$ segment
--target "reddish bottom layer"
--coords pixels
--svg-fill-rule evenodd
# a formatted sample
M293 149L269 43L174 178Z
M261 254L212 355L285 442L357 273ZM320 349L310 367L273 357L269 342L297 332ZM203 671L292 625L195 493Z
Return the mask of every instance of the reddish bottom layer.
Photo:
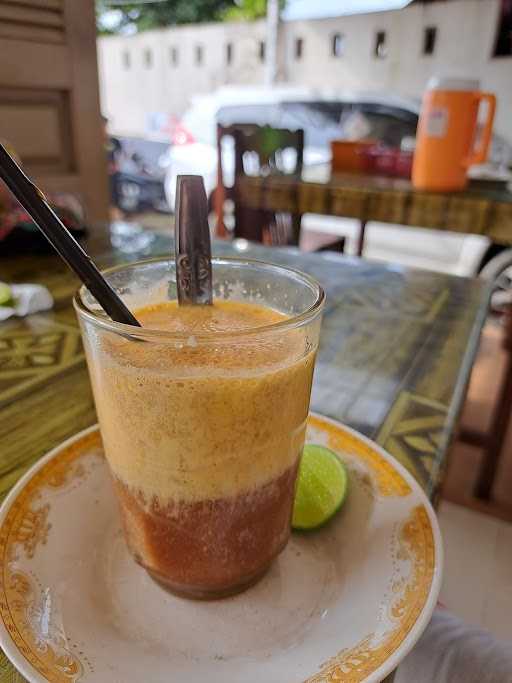
M240 591L258 580L288 541L297 470L295 465L273 481L249 493L232 498L186 503L171 503L163 507L155 500L148 505L140 493L135 493L119 480L113 480L119 498L126 538L136 560L157 580L176 593L199 598L219 597Z

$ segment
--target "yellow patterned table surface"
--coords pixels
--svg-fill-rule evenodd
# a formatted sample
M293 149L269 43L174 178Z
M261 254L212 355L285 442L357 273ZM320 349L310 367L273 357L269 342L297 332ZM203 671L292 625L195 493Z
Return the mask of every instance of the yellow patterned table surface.
M314 275L326 289L327 299L312 397L312 409L355 428L382 445L411 471L432 499L436 497L446 464L448 451L462 403L488 305L489 290L482 282L393 266L378 265L333 254L305 254L293 249L274 249L252 244L243 255L289 265ZM67 438L96 421L95 413L77 324L70 300L78 281L54 256L0 259L0 279L9 282L41 282L50 288L55 298L55 310L0 323L0 501L21 476L38 458ZM86 245L101 266L150 255L172 253L171 241L159 236L143 254L125 254L106 245L105 235L94 245ZM16 683L23 680L0 654L0 683ZM218 242L213 251L225 255L236 253L232 245Z
M239 180L241 202L248 207L299 213L314 213L354 218L364 221L374 221L457 232L486 235L495 242L503 244L512 244L512 192L506 189L492 190L471 187L463 192L441 193L415 191L408 180L343 173L331 174L329 165L320 164L304 170L303 179L296 179L290 176L244 177Z

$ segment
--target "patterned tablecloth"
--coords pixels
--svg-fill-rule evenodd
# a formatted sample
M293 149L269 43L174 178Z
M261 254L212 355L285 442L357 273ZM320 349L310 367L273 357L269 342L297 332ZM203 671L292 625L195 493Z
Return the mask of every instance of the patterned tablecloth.
M235 254L290 265L313 275L325 286L327 300L312 396L312 409L349 425L377 441L410 470L435 501L446 465L449 446L463 401L490 294L483 282L394 266L379 265L333 254L304 254L292 249L272 249L241 242L237 247L222 243L214 245L216 254ZM0 260L0 279L10 282L42 282L51 289L57 303L53 311L0 323L0 500L26 470L47 451L96 420L79 333L70 298L78 282L54 256L15 259L10 262ZM171 253L170 241L158 236L143 254L127 254L117 249L89 245L100 266L154 254ZM24 682L0 652L0 683Z

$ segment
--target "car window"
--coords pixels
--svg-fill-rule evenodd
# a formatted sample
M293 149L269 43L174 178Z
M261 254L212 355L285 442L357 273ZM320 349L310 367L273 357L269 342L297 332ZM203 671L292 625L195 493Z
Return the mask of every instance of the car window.
M390 146L399 147L404 138L415 137L418 117L415 113L402 109L374 103L340 102L304 102L282 103L284 115L281 120L283 127L292 128L303 128L305 132L305 146L328 147L331 140L342 138L344 123L348 118L358 112L364 119L368 132L364 137L374 139Z
M418 118L417 114L398 107L392 107L375 103L353 103L350 110L352 113L357 112L361 114L368 125L368 133L365 137L377 140L389 146L396 147L400 147L401 143L404 138L415 138Z
M281 122L282 127L292 129L302 128L304 131L305 147L329 147L330 141L340 137L340 130L339 123L343 113L346 109L346 104L339 102L283 102L280 106L282 111Z
M226 126L236 123L251 123L291 129L304 129L305 147L328 148L331 140L343 138L343 123L350 116L357 112L364 118L368 132L365 137L375 139L393 147L399 147L403 138L415 137L418 116L414 113L401 108L373 103L343 102L336 101L295 101L276 104L254 104L226 106L219 109L216 116L216 121ZM196 139L201 139L207 127L203 125L197 132L189 128ZM214 131L210 144L214 144L215 136Z
M334 102L282 102L278 104L243 105L224 107L220 109L217 115L217 121L225 125L230 125L234 123L254 123L260 125L269 125L280 128L287 128L293 130L300 128L305 129L305 146L328 147L331 140L340 136L340 130L338 124L344 107L344 103Z

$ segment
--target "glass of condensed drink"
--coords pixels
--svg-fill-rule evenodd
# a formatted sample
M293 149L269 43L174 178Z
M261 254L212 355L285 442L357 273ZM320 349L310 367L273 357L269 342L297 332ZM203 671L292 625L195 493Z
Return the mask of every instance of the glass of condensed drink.
M121 512L126 540L134 557L155 579L179 595L196 598L215 598L239 592L259 579L288 542L298 463L303 448L324 298L323 290L313 278L289 268L251 260L212 258L214 305L178 305L176 299L176 270L174 260L160 258L134 263L103 272L106 279L139 320L141 328L110 321L84 286L75 297L103 442Z

